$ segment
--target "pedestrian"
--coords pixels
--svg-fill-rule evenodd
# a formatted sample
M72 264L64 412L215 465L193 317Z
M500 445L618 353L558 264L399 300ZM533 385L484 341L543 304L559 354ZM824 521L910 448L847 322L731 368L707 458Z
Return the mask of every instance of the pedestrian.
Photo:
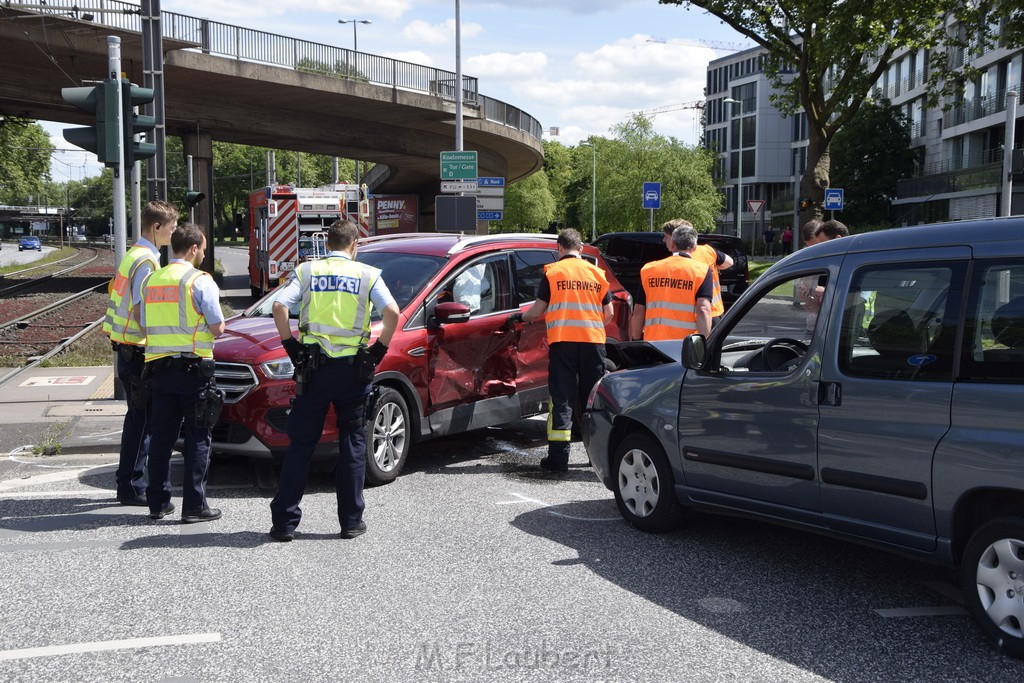
M171 204L160 200L148 202L141 212L141 237L122 258L109 289L109 301L102 328L111 340L116 362L116 372L124 390L127 407L122 427L118 466L115 473L117 499L122 505L147 506L145 474L150 442L150 426L147 421L148 397L140 388L146 338L140 323L142 303L142 284L146 277L159 267L159 248L167 245L178 221L178 209Z
M607 279L602 270L581 257L582 237L576 229L563 229L557 236L558 261L545 265L536 300L526 312L511 314L509 324L521 321L530 322L545 318L549 351L548 380L550 398L547 436L549 454L538 463L542 469L558 472L568 471L573 421L573 403L584 405L593 387L605 372L605 325L613 316L612 299Z
M326 241L328 252L325 258L298 264L294 274L278 294L271 310L285 349L296 368L296 396L287 421L288 443L276 495L270 504L272 523L270 535L275 541L290 542L303 514L300 507L314 450L320 439L328 410L333 404L339 435L339 458L336 470L337 511L342 539L352 539L365 533L363 488L365 479L366 447L364 430L365 408L372 386L373 370L385 356L398 322L399 310L378 269L355 261L359 229L351 220L336 220L329 228ZM370 347L370 304L381 313L383 324L379 337ZM293 337L288 315L290 307L298 307L300 340Z
M147 498L151 519L161 519L176 509L171 501L170 460L172 449L180 433L184 438L184 472L181 521L185 523L211 521L221 517L221 510L208 506L205 490L211 443L211 428L216 422L223 400L215 385L213 353L214 339L223 333L225 324L219 301L219 289L209 274L196 269L205 257L206 239L202 227L186 222L174 231L170 239L171 258L168 265L153 272L145 281L142 323L147 336L144 377L149 380L152 412L160 418L153 423L149 458Z
M724 303L722 296L719 272L732 267L734 263L732 257L708 244L698 244L689 255L697 261L705 263L710 269L712 278L713 294L711 302L711 323L713 328L719 321L725 310ZM693 227L691 223L683 219L676 219L663 224L665 246L671 254L678 251L672 237L674 230L678 227Z
M782 253L784 255L792 252L793 235L793 231L790 226L786 226L786 228L782 231L780 239L781 239Z
M641 287L635 300L631 322L631 337L636 340L660 340L681 339L694 333L710 334L712 324L713 270L704 261L692 256L697 246L697 232L688 222L678 219L666 223L663 229L672 226L673 254L666 258L646 264L641 270Z
M774 257L774 246L776 234L772 226L770 225L763 231L763 240L765 248L765 254L770 257Z
M820 241L817 236L817 230L822 225L822 221L815 219L811 219L803 224L800 229L800 236L802 248L812 246Z
M817 242L821 242L839 238L849 236L849 230L842 222L833 219L820 224L815 230L814 234Z
M827 275L815 276L811 275L798 279L795 285L795 296L807 313L805 324L805 338L812 338L827 285ZM834 220L823 222L813 219L801 226L801 235L804 239L805 246L810 246L850 235L846 225Z

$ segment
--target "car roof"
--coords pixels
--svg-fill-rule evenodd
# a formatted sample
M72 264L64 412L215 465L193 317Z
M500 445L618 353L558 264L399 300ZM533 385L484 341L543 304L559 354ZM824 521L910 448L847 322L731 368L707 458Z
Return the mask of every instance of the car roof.
M643 232L638 231L634 232L622 231L605 233L599 236L593 243L610 240L612 238L624 238L639 241L654 243L659 243L663 241L664 237L664 233L659 230L653 232L649 231ZM698 240L721 242L740 242L740 239L732 235L726 235L715 233L706 233L698 232Z
M359 250L365 252L382 252L397 251L407 253L446 257L460 253L483 251L499 248L507 248L536 247L550 249L556 248L557 235L534 233L509 233L489 235L469 235L458 233L401 233L361 238L358 243ZM592 248L588 249L585 244L585 253L593 253Z

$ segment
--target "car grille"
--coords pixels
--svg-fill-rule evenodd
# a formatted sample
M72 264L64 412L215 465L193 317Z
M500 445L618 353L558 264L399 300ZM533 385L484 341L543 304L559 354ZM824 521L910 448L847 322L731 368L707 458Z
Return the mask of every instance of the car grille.
M278 432L287 433L287 420L290 409L275 409L267 412L265 419L268 425Z
M217 362L215 368L215 376L218 388L225 392L225 403L229 404L237 402L247 395L251 390L257 386L258 380L253 370L250 366L243 364Z
M236 423L219 423L211 429L212 441L219 444L238 444L247 442L252 437L252 433L244 426Z

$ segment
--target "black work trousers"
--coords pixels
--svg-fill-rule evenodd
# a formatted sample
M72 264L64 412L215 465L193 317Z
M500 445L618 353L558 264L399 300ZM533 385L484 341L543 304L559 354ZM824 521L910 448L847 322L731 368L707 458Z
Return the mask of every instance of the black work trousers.
M364 427L365 404L372 384L357 380L355 363L339 360L323 365L312 372L304 395L296 397L287 422L289 442L280 474L277 494L270 504L273 525L276 529L291 532L299 525L302 514L300 503L303 497L313 453L320 440L329 406L334 405L339 436L339 458L336 469L337 513L341 529L352 529L360 523L364 507L363 490L365 474L366 450Z
M548 381L550 397L550 406L548 424L548 454L553 464L567 464L570 450L574 403L578 410L584 406L590 392L605 372L605 344L578 342L556 342L549 345L549 372Z
M133 407L135 396L144 366L144 347L116 344L117 355L116 362L117 375L124 388L127 402L127 409L123 422L118 465L115 475L117 495L118 499L130 499L136 496L144 495L146 487L145 472L148 457L151 433L147 422L148 406Z

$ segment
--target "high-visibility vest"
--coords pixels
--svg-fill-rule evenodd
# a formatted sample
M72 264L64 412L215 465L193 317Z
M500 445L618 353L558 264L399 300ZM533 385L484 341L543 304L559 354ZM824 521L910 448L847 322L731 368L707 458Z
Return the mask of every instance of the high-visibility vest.
M132 282L139 267L148 262L154 271L159 267L157 257L149 247L134 245L125 255L120 262L118 270L110 285L109 292L110 298L103 324L102 329L113 342L142 346L146 345L146 337L139 324L134 318L134 306L130 290Z
M145 279L143 287L146 341L145 362L173 355L190 353L202 358L213 358L214 340L203 313L196 309L192 293L193 287L198 278L210 276L185 262L174 262L153 272Z
M304 344L319 344L330 357L352 356L370 339L370 291L382 272L378 269L346 258L330 257L325 259L302 263L296 270L301 292L299 327Z
M707 274L707 266L701 261L681 255L673 255L664 259L646 264L641 270L641 281L646 297L643 339L650 340L682 339L697 331L696 294Z
M545 265L544 272L550 287L550 298L545 314L548 343L579 342L603 344L606 340L603 300L608 290L608 281L603 271L582 258L564 258L556 262Z
M695 250L691 253L691 257L699 262L705 262L711 270L713 281L713 296L711 302L712 309L711 313L712 317L719 317L724 313L725 309L722 297L719 272L716 265L718 257L716 250L711 246L707 244L697 246Z

